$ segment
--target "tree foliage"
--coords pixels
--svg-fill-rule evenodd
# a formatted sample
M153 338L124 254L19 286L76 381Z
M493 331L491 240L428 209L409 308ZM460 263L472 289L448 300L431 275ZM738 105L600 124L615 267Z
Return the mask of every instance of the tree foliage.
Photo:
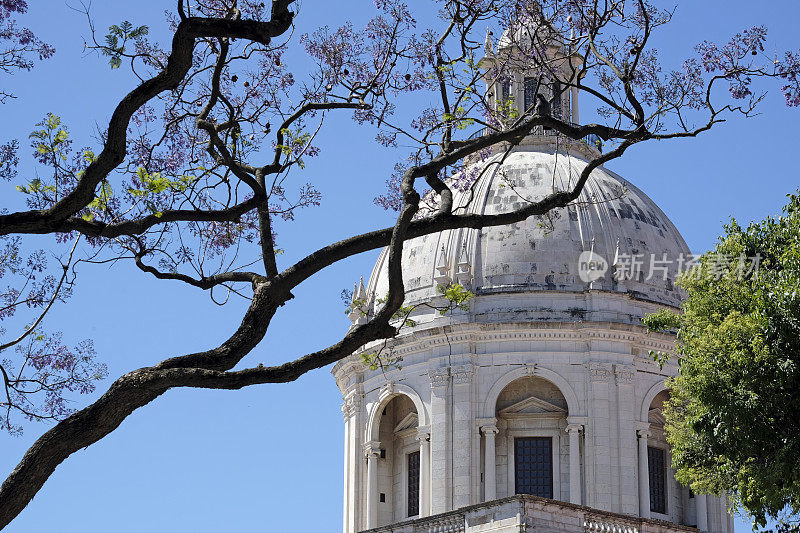
M727 225L714 250L701 257L700 268L684 273L679 281L687 296L680 315L664 311L645 319L650 329L678 331L679 375L669 382L671 397L665 410L667 434L678 481L702 493L728 492L763 526L767 518L785 518L800 511L800 336L800 196L792 194L782 216L753 223L745 228L733 221ZM741 258L760 258L757 269Z

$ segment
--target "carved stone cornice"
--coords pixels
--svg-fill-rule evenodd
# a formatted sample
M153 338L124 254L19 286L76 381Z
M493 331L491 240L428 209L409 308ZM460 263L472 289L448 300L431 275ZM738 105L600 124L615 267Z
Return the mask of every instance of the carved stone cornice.
M423 329L418 328L408 335L396 337L392 345L399 356L413 352L451 344L468 342L477 343L507 340L528 340L577 341L606 340L628 342L647 351L651 349L670 352L674 349L674 336L649 333L643 326L605 322L596 322L580 323L554 321L534 328L529 323L515 322L500 324L489 324L471 323L450 325L446 335L443 326L433 326Z

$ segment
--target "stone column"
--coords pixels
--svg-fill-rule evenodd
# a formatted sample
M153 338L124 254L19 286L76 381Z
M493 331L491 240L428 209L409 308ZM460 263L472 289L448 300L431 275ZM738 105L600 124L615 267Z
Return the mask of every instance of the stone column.
M581 505L581 483L580 460L580 433L584 426L577 424L570 424L565 428L569 435L569 487L570 503Z
M707 496L704 494L695 494L695 501L696 499L697 529L701 532L708 532L708 513Z
M380 455L380 443L375 441L370 441L364 446L367 463L367 529L369 529L377 527L378 509L378 459Z
M496 457L495 436L499 431L495 424L481 426L481 431L484 436L484 449L485 453L484 462L485 473L484 476L484 501L491 501L496 499Z
M641 429L637 431L638 437L638 449L639 463L638 474L639 496L639 516L645 518L650 518L650 497L649 478L648 455L648 441L649 431L645 429Z
M424 517L429 516L430 490L430 434L428 428L419 428L418 438L420 445L420 477L419 500L419 516Z

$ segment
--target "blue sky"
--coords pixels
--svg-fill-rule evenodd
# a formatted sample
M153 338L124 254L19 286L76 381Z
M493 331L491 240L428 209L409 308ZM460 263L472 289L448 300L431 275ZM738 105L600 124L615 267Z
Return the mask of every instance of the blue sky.
M8 529L9 533L183 531L201 532L266 530L336 532L341 530L343 429L338 392L327 368L311 372L295 383L260 387L235 392L174 390L133 414L113 434L64 462L29 506ZM709 248L730 215L745 222L779 212L787 194L799 186L791 158L797 154L797 111L787 109L775 92L766 99L760 116L751 120L733 120L700 139L636 147L610 166L653 198L677 226L694 252ZM77 292L68 306L57 307L47 323L71 339L94 338L99 355L108 363L111 378L169 356L212 347L227 337L241 318L242 301L218 308L199 290L152 279L125 265L84 267ZM1 140L16 136L24 142L33 125L48 111L61 115L80 144L91 144L119 98L132 87L132 78L122 71L110 72L105 61L83 51L83 39L89 35L86 20L60 0L33 0L25 23L58 48L56 57L6 82L21 98L0 108ZM279 259L284 265L331 241L392 223L390 216L371 204L398 156L375 145L372 131L334 118L321 134L322 155L308 165L307 173L324 195L322 207L303 213L294 224L277 228L287 253ZM246 359L248 364L280 362L328 345L345 333L348 323L338 294L359 276L369 274L377 252L353 258L327 270L295 291L295 298L279 312L265 341ZM685 56L700 39L719 39L755 23L768 26L775 48L798 47L795 24L800 18L800 1L691 0L680 4L668 39L662 42L667 58ZM158 36L163 10L173 6L172 0L94 1L93 11L98 29L124 20L151 25ZM374 12L371 0L328 2L304 0L294 38L323 24L337 24L350 17L358 24ZM5 476L45 427L29 424L22 438L0 435L0 475ZM21 175L33 173L33 164L26 156ZM14 192L3 189L3 205Z

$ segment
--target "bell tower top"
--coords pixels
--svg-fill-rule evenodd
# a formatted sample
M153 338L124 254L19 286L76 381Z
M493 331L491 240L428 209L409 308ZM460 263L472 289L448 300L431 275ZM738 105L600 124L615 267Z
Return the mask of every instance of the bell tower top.
M580 75L584 60L571 46L571 39L565 39L536 7L533 12L525 14L509 25L495 45L492 32L487 30L484 56L479 63L484 71L484 80L487 85L487 101L495 111L498 122L512 123L522 112L550 114L559 119L574 123L579 122L578 91L574 86ZM535 131L531 134L541 136L543 132Z

